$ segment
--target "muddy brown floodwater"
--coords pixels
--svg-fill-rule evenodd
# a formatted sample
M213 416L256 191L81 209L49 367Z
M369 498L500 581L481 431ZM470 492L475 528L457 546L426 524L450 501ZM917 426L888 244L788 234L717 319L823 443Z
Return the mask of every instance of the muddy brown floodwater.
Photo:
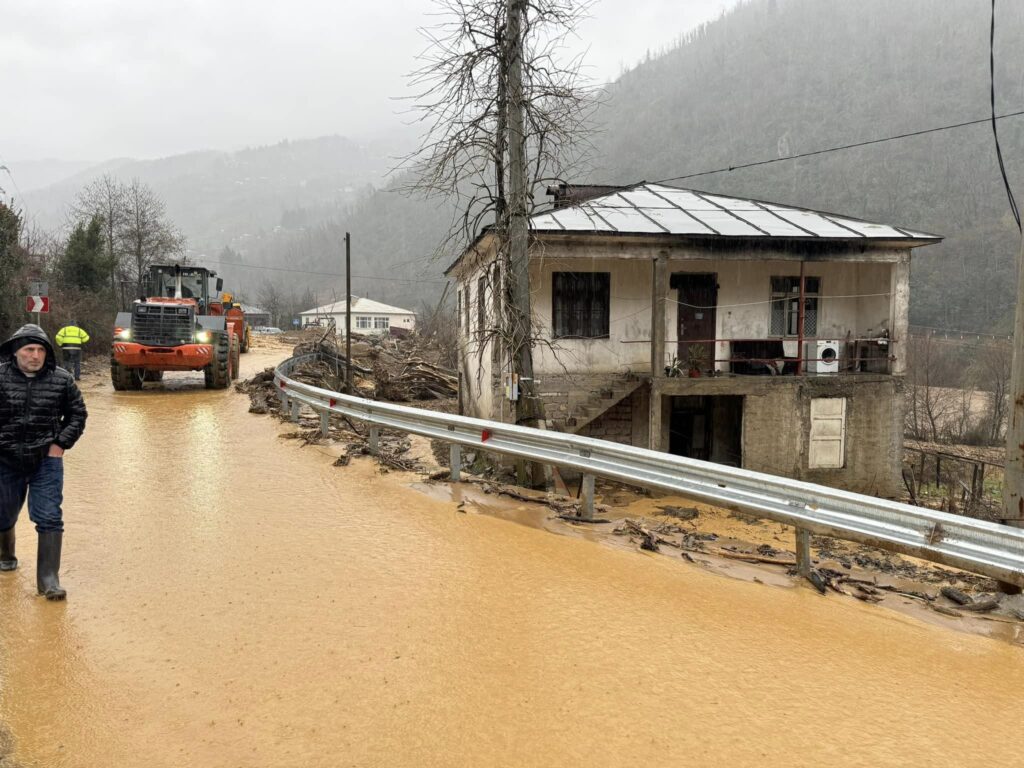
M247 398L232 392L205 392L198 377L176 376L166 389L116 394L99 378L85 386L91 416L87 435L67 459L66 604L50 604L34 596L34 534L25 515L19 523L20 570L0 576L0 719L13 739L15 764L40 767L159 766L308 766L1019 765L1024 735L1015 720L1024 687L1024 655L1020 647L925 624L894 612L822 599L811 589L780 589L719 577L666 560L481 515L461 514L453 503L408 488L409 477L380 474L368 460L337 469L323 451L280 440L276 421L247 414ZM249 372L270 362L270 352L253 353L245 361Z

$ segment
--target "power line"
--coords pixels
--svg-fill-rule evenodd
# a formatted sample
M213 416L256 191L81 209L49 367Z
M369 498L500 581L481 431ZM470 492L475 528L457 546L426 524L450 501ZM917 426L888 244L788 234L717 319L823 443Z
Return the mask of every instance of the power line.
M693 178L787 161L809 157L903 139L990 122L997 120L1024 115L1024 109L1006 114L941 126L843 145L831 147L814 151L742 164L729 166L711 170L660 179L649 183L662 183Z
M1011 211L1013 215L1019 230L1021 230L1021 217L1011 188L1008 179L999 141L996 122L995 107L995 81L994 46L996 19L996 0L992 0L991 5L990 50L990 86L991 120L992 129L998 163Z
M243 268L320 276L345 277L344 273L337 273L273 267L221 261L217 260L203 259L202 261L206 263ZM352 277L369 280L425 284L447 284L446 280L418 279L374 276L353 274Z

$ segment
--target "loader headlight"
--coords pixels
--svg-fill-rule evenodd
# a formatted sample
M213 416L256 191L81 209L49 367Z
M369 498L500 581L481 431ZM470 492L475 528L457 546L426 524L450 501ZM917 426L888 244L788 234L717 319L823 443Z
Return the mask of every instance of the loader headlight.
M123 340L129 340L131 337L131 328L125 328L123 329L116 329L116 338Z
M207 331L199 331L195 333L195 340L200 343L209 343L211 339L211 334Z

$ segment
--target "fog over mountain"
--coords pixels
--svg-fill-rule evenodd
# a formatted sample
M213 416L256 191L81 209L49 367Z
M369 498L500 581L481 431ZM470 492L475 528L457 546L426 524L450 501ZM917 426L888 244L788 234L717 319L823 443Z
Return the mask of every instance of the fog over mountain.
M973 0L750 0L694 32L666 53L651 56L609 85L593 127L594 163L577 180L617 183L662 179L766 160L986 117L988 113L988 7ZM245 292L269 277L311 288L326 302L339 292L340 280L307 272L340 272L343 231L353 232L355 274L409 281L355 280L356 290L384 301L416 307L441 295L443 261L430 259L454 212L392 191L398 179L386 173L416 141L410 131L367 142L334 137L283 142L236 152L199 152L152 161L112 161L26 194L27 211L41 222L58 222L64 205L83 182L104 171L145 180L167 201L168 213L188 237L191 256L248 265L221 268ZM676 181L677 185L834 211L945 235L946 243L916 251L913 270L912 322L972 330L1007 329L1011 320L1014 266L1019 240L996 163L991 126L982 124L901 140ZM1024 5L1002 3L997 32L997 101L1000 113L1024 109ZM1011 184L1024 179L1024 117L1000 120L1000 135ZM259 266L289 269L294 273L257 270Z

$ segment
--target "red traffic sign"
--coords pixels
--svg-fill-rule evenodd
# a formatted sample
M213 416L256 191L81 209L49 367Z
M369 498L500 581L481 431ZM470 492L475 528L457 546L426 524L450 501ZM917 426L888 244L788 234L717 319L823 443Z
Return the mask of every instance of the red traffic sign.
M38 313L49 313L49 296L27 296L27 307L26 311Z

